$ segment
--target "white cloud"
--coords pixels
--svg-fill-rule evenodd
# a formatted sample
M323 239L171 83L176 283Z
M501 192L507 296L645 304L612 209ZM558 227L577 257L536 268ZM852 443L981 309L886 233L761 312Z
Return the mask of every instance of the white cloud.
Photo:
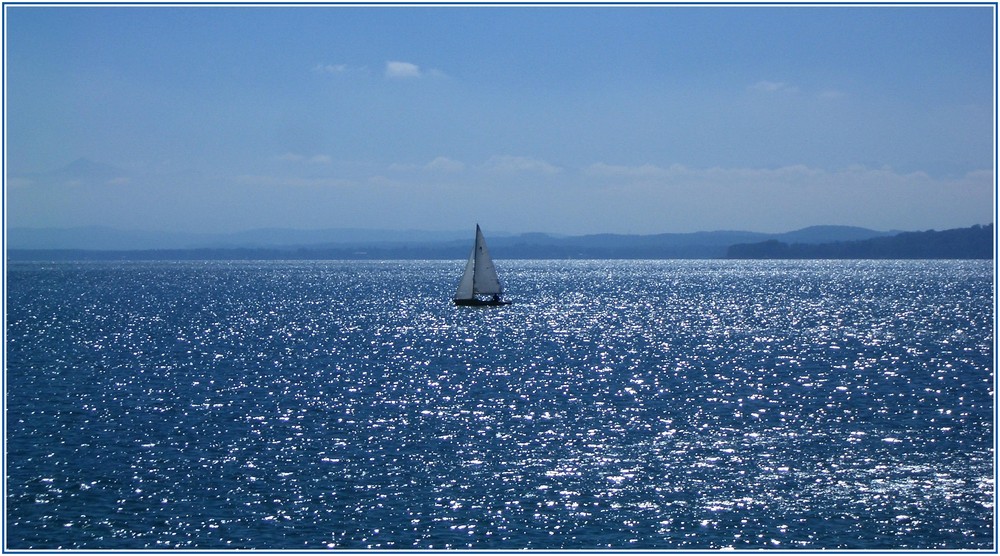
M442 156L441 155L428 163L425 167L425 170L447 172L459 172L463 170L465 166L462 162Z
M369 67L364 66L354 66L346 64L319 63L312 68L313 73L324 75L357 75L359 74L366 75L370 73Z
M419 66L408 62L396 61L388 61L386 64L385 77L394 79L417 78L421 77L423 74Z
M489 159L485 165L486 169L493 172L512 173L518 173L523 172L550 175L560 173L562 169L542 160L528 157L514 156L505 155L503 156L494 156Z
M776 93L780 92L789 93L797 93L799 88L784 82L777 82L765 80L761 80L749 87L752 90L768 93Z

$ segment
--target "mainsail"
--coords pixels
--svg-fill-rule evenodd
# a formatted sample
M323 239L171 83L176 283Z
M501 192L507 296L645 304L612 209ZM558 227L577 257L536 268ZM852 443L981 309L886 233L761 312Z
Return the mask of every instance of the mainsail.
M469 257L465 270L454 297L455 300L472 300L477 295L499 295L503 292L495 266L491 258L481 230L477 223L475 242L473 249Z

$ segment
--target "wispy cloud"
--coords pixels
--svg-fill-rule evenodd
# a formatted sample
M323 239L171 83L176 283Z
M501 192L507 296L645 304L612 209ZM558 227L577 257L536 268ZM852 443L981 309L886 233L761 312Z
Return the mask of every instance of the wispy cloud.
M312 72L319 75L332 76L337 76L362 75L366 76L370 74L369 68L365 66L353 66L348 64L338 63L319 63L312 67Z
M440 70L431 68L425 68L411 62L399 61L386 61L384 76L388 79L413 79L430 78L434 77L439 78L444 78L448 76Z
M502 156L493 156L485 164L486 169L493 172L512 173L518 173L523 172L550 175L560 173L562 169L543 160L528 157L504 155Z
M766 80L762 80L750 86L750 89L755 91L767 93L777 93L781 92L786 93L794 93L798 92L799 88L785 82L770 81Z
M424 75L419 66L412 63L400 61L387 61L385 71L385 77L393 79L398 79L419 78Z
M459 172L464 170L465 166L462 162L443 156L439 156L428 163L425 167L425 170L447 172Z

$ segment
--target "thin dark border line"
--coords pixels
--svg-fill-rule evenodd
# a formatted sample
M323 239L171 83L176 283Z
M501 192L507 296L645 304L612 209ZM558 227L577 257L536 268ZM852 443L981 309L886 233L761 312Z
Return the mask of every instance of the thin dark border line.
M201 2L189 0L173 2L165 0L137 1L132 0L123 2L105 1L82 2L9 0L0 2L2 6L126 7L139 6L218 7L243 7L260 6L293 7L328 6L386 8L417 7L626 7L790 7L837 7L841 8L860 7L975 7L1000 6L998 1L985 1L953 2L928 0L924 1L862 1L840 2L826 0L811 2L752 1L744 2L720 1L648 1L610 2L605 0L585 1L574 0L535 2L520 1L514 2L483 1L431 2L367 2L327 0L284 2L272 0L228 2L212 1Z

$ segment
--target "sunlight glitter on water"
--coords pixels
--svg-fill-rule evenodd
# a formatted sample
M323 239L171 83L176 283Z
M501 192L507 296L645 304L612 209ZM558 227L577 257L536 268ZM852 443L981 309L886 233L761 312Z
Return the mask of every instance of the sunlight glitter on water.
M992 543L991 416L993 383L989 267L975 263L736 263L713 261L518 261L501 269L516 303L500 311L464 310L448 304L457 262L89 265L15 268L10 276L9 419L11 538L15 547L182 548L983 548Z

